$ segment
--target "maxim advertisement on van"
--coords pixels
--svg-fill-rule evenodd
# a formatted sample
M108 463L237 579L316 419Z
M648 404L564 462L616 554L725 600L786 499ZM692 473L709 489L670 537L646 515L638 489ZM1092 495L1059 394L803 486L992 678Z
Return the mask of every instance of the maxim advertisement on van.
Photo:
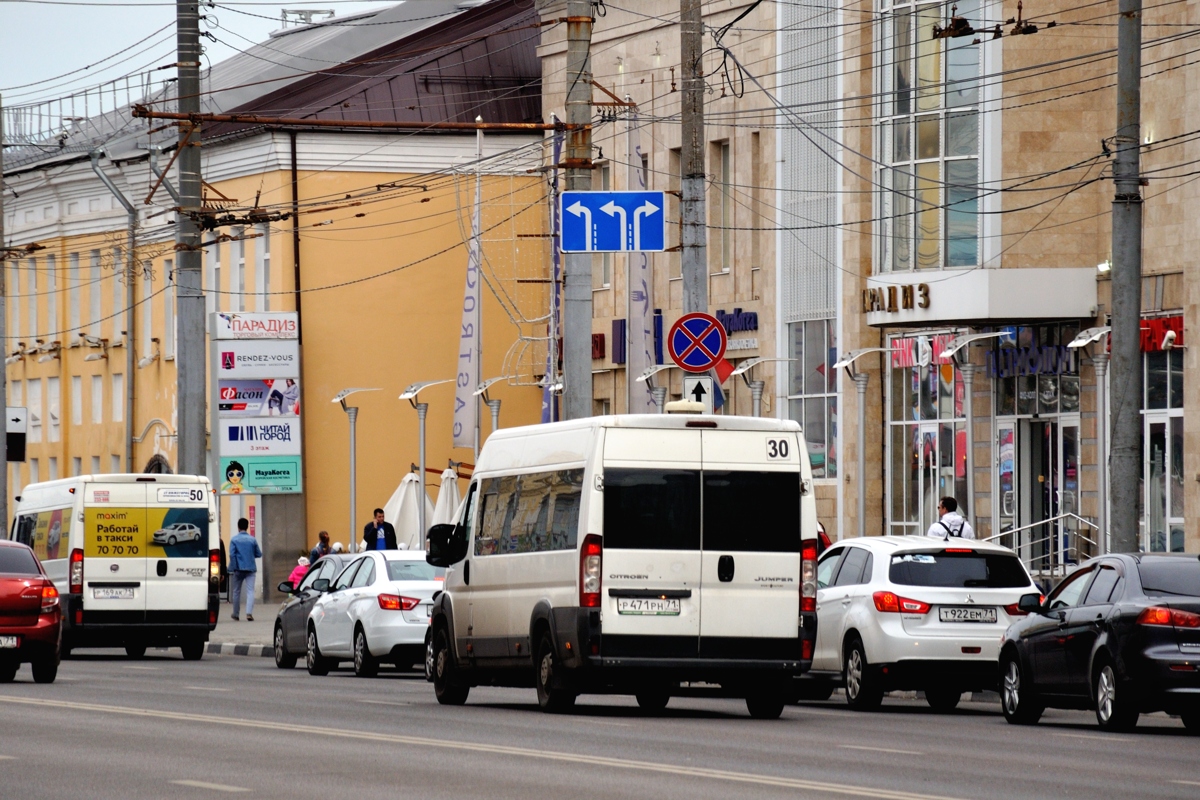
M208 550L208 508L135 508L85 508L85 557L126 558L167 558L206 557Z

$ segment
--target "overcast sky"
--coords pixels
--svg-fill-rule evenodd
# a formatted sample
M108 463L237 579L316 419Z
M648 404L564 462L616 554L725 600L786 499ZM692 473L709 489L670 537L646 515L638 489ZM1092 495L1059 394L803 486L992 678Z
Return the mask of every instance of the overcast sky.
M0 88L5 106L21 105L40 99L56 98L115 77L174 62L174 3L157 0L43 0L39 2L0 0ZM286 0L274 3L257 0L218 1L218 9L204 9L203 14L216 18L201 22L201 31L210 30L222 42L202 41L213 64L248 46L247 40L262 41L281 27L280 14L282 8L333 9L339 17L393 4L398 0L353 1L339 0ZM87 67L91 68L60 79L31 86L23 86ZM128 51L98 65L101 60L128 47ZM162 77L173 76L174 71L163 71ZM137 46L130 47L146 37L151 37Z

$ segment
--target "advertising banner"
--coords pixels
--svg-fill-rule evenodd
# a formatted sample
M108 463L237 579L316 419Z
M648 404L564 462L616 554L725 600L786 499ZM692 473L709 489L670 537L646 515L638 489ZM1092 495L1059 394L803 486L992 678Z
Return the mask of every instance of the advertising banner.
M230 312L216 314L215 339L298 339L298 315L294 312L263 313L243 312L234 313Z
M297 456L254 456L237 459L229 458L221 458L221 494L259 494L296 493L301 490L301 458Z
M255 380L221 380L219 388L219 418L267 417L278 416L298 416L300 411L300 388L298 380L289 378Z
M299 377L299 347L295 340L258 339L254 340L221 340L216 347L218 355L217 372L218 379L240 379L294 377Z
M84 557L135 558L207 557L208 552L208 509L206 505L190 508L146 507L119 507L85 508L85 524Z
M241 419L222 419L219 423L219 444L221 456L284 455L301 455L301 430L299 417L284 417Z

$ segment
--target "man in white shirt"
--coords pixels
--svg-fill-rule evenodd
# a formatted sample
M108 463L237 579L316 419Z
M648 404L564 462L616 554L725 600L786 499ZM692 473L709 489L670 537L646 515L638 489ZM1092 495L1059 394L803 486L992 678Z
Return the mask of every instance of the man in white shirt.
M927 532L927 536L947 539L952 538L975 539L975 533L967 520L959 514L957 501L952 497L944 497L940 500L938 508L940 519L932 524Z

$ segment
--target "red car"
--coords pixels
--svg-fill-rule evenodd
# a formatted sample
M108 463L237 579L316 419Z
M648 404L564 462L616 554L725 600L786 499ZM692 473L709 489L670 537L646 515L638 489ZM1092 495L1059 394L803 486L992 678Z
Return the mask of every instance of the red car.
M21 663L31 662L34 681L49 684L55 680L59 664L62 618L58 591L45 572L31 548L15 541L0 540L0 683L12 682Z

